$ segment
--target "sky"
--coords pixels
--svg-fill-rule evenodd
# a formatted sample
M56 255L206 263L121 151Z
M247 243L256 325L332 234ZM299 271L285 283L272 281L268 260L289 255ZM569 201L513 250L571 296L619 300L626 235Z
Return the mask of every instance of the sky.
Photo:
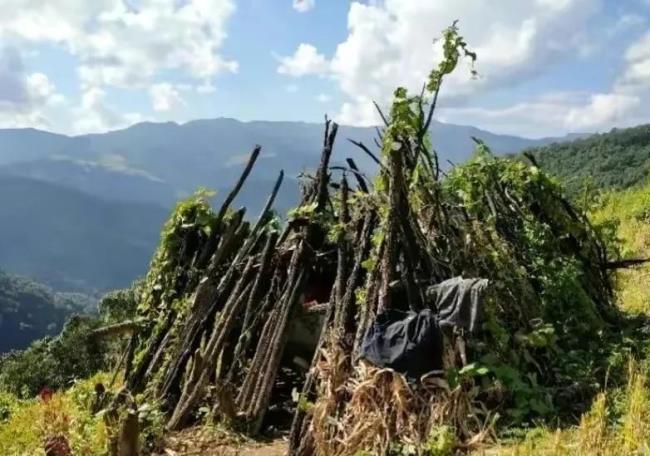
M32 127L70 135L109 131L144 121L187 121L200 118L229 117L245 120L280 120L320 122L325 114L346 125L374 125L379 122L371 101L388 107L394 88L401 85L418 94L429 71L440 58L440 42L433 42L455 19L470 48L477 52L476 77L471 78L470 63L465 60L443 86L437 117L439 121L480 127L491 131L530 137L559 136L567 133L604 131L650 121L650 0L91 0L0 0L0 128Z

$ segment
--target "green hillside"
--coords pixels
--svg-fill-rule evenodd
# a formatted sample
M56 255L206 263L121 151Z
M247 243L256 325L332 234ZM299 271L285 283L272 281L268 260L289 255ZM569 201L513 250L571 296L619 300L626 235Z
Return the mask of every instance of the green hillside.
M167 215L167 211L157 205L109 201L64 187L27 178L0 176L0 264L4 270L33 278L60 290L106 290L127 286L145 271L158 240L160 228Z
M0 270L0 354L13 349L21 349L26 347L35 339L50 335L58 334L67 318L76 313L88 313L96 310L96 302L91 297L77 293L58 293L44 285L25 278L8 274Z
M563 143L557 143L528 150L535 158L542 168L562 181L570 195L576 195L585 188L608 189L620 189L634 186L645 181L650 173L650 124L626 129L615 129L607 133L593 135L587 138Z

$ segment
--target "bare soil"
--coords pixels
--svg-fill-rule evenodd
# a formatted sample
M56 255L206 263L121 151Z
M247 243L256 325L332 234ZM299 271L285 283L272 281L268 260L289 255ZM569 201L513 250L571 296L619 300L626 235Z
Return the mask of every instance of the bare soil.
M162 449L154 456L265 456L285 456L287 451L287 442L282 438L260 441L248 439L238 435L216 428L197 427L188 429L166 436L162 444Z

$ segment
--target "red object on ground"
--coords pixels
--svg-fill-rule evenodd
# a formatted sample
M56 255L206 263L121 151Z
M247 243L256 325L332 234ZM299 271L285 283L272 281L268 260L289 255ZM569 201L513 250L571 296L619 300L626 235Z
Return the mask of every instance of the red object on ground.
M44 402L48 402L52 397L54 393L54 391L48 387L44 387L39 393L40 399Z
M65 436L54 436L46 439L44 444L45 456L71 456L72 454L69 444Z

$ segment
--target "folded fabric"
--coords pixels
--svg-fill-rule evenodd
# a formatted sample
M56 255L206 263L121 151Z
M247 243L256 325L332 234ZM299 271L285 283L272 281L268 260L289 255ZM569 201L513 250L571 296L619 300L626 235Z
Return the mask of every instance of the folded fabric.
M441 328L456 326L473 333L479 327L480 323L484 292L490 282L486 279L465 279L461 277L455 277L428 288L426 294L432 305L437 311L438 322Z
M404 374L410 379L418 379L423 375L443 369L443 345L442 328L457 327L473 333L480 325L482 305L484 292L489 283L487 279L466 279L456 277L427 288L426 293L431 308L426 308L418 312L413 311L405 312L394 309L387 310L377 316L365 335L361 348L361 357L380 367L387 367Z
M419 312L402 312L394 310L389 310L379 315L366 333L361 349L361 356L371 363L381 367L388 367L405 374L410 378L418 379L423 375L432 371L442 369L442 335L436 321L436 317L433 311L429 309L425 309Z

